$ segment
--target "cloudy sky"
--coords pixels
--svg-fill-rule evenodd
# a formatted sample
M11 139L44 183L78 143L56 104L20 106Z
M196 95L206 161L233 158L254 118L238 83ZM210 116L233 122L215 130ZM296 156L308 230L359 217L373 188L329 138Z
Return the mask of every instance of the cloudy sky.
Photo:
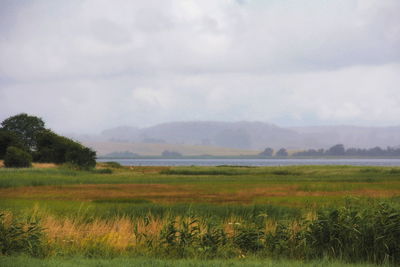
M46 1L0 0L0 120L21 112L40 115L52 129L63 132L94 133L106 128L122 125L145 126L171 121L206 120L234 121L245 120L270 122L285 126L335 124L378 125L400 125L400 0L226 0L176 1L164 0L128 1L102 0L72 1L50 0Z

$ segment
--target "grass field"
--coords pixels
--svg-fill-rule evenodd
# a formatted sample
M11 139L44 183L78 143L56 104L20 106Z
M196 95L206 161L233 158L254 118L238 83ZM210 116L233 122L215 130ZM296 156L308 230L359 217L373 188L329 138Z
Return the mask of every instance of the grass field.
M77 171L62 166L38 165L29 169L0 169L0 254L8 255L0 258L0 266L23 266L28 263L37 264L32 266L71 266L77 260L88 266L128 265L132 257L140 257L136 260L138 265L175 266L205 266L203 260L211 260L210 265L225 266L226 261L238 266L244 263L250 266L303 266L305 260L309 266L338 266L346 262L365 262L381 264L398 264L400 260L400 168L336 166L250 167L221 166L217 167L122 167L115 164L101 163L92 171ZM31 262L30 258L10 256L20 253L42 258ZM278 263L274 258L291 260Z
M189 260L185 259L175 260L166 260L142 258L125 258L103 259L71 258L67 259L63 258L37 259L33 259L29 257L0 257L0 266L7 267L64 267L87 266L99 267L106 266L116 266L120 267L131 266L156 267L207 267L211 266L224 267L237 267L241 266L256 267L301 267L299 266L311 267L372 267L377 265L365 264L346 264L342 262L321 261L305 262L282 260L259 259L223 260Z

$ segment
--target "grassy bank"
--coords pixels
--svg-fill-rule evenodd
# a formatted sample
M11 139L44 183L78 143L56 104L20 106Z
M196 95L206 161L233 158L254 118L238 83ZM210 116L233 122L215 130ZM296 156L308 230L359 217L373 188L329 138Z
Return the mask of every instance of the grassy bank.
M33 259L29 257L25 257L21 256L17 257L0 257L0 265L6 267L65 267L86 266L90 267L115 266L127 266L170 267L207 267L209 266L224 267L228 266L233 267L245 266L252 267L298 267L302 266L309 267L339 267L343 266L348 267L373 267L377 265L369 264L347 264L342 262L322 261L314 261L308 262L281 260L261 259L240 259L228 260L224 259L216 260L189 260L185 259L177 260L173 260L141 258L127 258L101 259L73 258L62 258L38 259Z
M285 266L297 266L298 262L278 262L266 259L287 259L320 264L323 259L345 262L393 263L400 264L400 168L333 166L260 167L122 167L115 164L102 164L94 171L79 171L58 167L23 169L19 170L0 168L0 254L9 255L20 253L47 259L37 260L37 264L71 264L76 256L85 264L112 264L111 257L118 261L132 261L132 257L140 257L136 261L150 262L164 266L175 264L202 264L202 260L212 260L217 266L227 259L238 265L244 260L250 266L281 263ZM3 262L11 265L12 256L2 257ZM23 265L24 257L14 259ZM175 261L173 259L193 259Z

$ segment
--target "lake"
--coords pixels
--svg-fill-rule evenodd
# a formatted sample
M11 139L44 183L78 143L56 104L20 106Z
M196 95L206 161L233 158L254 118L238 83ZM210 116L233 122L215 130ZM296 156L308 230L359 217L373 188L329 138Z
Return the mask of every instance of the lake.
M117 162L124 166L217 166L221 165L244 166L284 166L307 165L342 165L365 166L400 166L400 159L106 159L102 158L97 161L102 162L112 161Z

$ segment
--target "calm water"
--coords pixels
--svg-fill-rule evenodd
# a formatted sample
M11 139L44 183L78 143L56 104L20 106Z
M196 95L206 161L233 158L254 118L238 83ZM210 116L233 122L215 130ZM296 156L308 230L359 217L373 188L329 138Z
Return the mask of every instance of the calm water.
M114 161L126 166L203 166L214 166L223 165L246 166L280 166L303 165L343 165L366 166L400 166L400 159L99 159L98 162Z

